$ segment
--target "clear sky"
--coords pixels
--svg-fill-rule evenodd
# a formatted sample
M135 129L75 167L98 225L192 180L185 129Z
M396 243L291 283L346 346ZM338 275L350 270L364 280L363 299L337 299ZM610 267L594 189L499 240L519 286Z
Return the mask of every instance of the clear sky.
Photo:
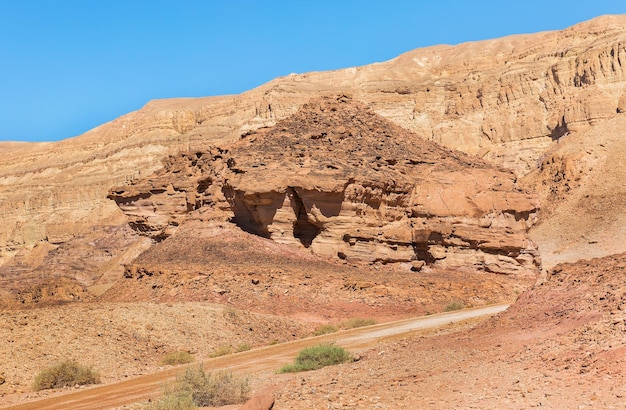
M141 107L151 99L234 94L253 88L278 76L361 65L387 60L412 49L437 44L454 44L515 34L560 29L600 15L626 13L626 0L526 0L522 1L384 0L377 1L361 0L251 1L223 0L0 0L0 140L51 141L79 135L92 128Z

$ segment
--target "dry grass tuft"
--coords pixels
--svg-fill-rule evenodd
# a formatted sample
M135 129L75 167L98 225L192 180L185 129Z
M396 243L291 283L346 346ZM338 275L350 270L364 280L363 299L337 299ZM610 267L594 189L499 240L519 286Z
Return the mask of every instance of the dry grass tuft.
M444 308L444 312L449 312L464 309L465 307L463 303L455 300L447 304Z
M228 355L232 353L233 353L233 349L229 346L221 346L217 348L210 354L211 359L212 358Z
M368 326L376 324L376 320L369 318L360 318L356 317L358 318L353 318L349 319L344 322L342 322L341 327L344 329L351 329L361 327Z
M35 377L33 388L37 391L46 389L68 387L78 385L94 384L99 383L99 376L97 372L93 371L91 367L84 366L73 360L67 360L43 370Z
M176 351L170 353L166 355L160 360L160 364L165 365L177 365L190 363L195 360L194 356L190 353L185 351Z
M314 332L313 334L314 336L318 336L337 332L339 330L336 326L328 324L324 325L322 325L317 328Z
M218 372L214 374L206 371L201 366L191 367L177 377L176 384L165 386L165 394L157 401L146 406L144 410L190 410L199 407L217 407L242 403L248 399L250 389L248 379L235 377L231 372Z

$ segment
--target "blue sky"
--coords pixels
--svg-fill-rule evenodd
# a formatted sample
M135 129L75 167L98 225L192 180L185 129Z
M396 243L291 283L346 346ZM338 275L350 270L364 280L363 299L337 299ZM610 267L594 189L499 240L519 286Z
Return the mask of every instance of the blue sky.
M75 136L126 113L140 108L151 99L218 95L239 93L282 75L362 65L387 60L415 48L438 44L454 44L515 34L560 29L600 15L626 13L625 0L563 1L451 1L389 0L383 1L351 0L279 1L113 0L0 0L0 140L51 141Z

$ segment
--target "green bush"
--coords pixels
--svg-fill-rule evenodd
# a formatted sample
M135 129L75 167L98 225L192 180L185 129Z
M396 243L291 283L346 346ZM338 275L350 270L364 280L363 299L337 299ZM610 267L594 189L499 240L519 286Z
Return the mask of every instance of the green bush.
M453 301L449 303L444 307L444 312L449 312L463 309L465 307L463 303L459 301Z
M37 391L47 389L99 383L99 375L89 367L81 365L73 360L67 360L43 370L35 377L33 388Z
M177 365L190 363L194 361L194 356L188 352L184 351L175 351L164 356L159 362L163 365Z
M368 326L376 324L376 320L369 318L351 318L341 324L341 327L345 329L351 329L361 327Z
M283 367L277 372L281 373L298 372L302 371L315 370L327 366L339 364L355 360L351 354L343 348L327 343L306 348L299 352L294 363Z
M333 333L338 331L338 329L335 325L325 324L327 325L322 325L317 328L312 335L317 336Z

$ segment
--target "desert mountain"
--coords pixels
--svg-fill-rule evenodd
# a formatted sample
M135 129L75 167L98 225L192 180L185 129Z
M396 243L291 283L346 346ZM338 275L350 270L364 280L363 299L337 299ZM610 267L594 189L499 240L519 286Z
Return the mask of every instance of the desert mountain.
M74 138L56 143L0 143L0 351L6 359L0 369L0 405L65 394L78 386L33 394L31 384L39 369L65 359L87 360L102 372L105 384L157 370L164 354L181 350L196 354L198 359L299 338L326 326L361 317L380 321L498 303L513 303L508 310L479 325L473 322L440 327L430 332L380 339L353 363L299 375L253 374L255 388L274 383L275 408L378 407L475 408L623 408L625 391L626 262L626 16L606 16L560 31L414 50L389 61L356 68L286 76L237 96L152 101L145 107Z
M48 253L75 240L88 247L93 243L108 243L88 238L102 226L124 226L128 219L107 196L110 189L144 178L163 168L161 158L183 152L207 152L211 146L227 149L244 135L275 124L298 111L307 102L322 95L348 95L390 121L424 139L480 157L487 162L510 169L540 195L541 207L546 211L530 234L537 244L546 265L587 256L600 256L626 250L623 214L626 188L623 183L624 115L626 108L626 16L605 16L559 31L514 36L453 46L436 46L409 52L390 61L336 71L288 75L236 96L151 101L142 109L94 129L81 136L54 143L0 145L0 258L3 278L14 282L23 273L45 265L55 256ZM102 264L115 261L106 272L121 274L120 264L129 262L144 246L138 236L127 237L128 246L103 248ZM99 285L98 278L81 279L81 286ZM129 245L137 252L123 255Z

